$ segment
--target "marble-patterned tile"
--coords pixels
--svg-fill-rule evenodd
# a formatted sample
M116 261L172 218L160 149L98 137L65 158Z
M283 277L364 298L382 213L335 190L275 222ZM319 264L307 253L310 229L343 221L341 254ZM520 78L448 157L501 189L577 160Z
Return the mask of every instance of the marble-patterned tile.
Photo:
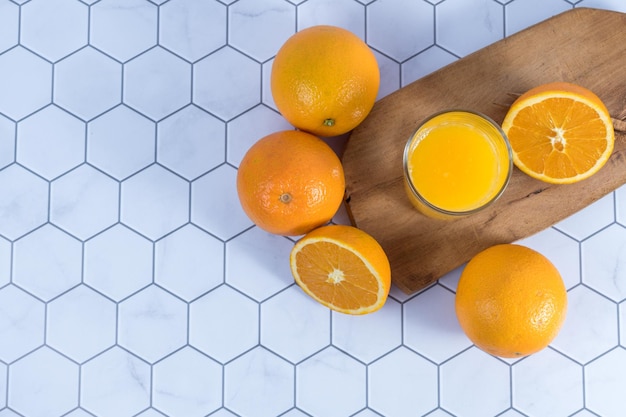
M17 125L17 145L16 158L17 162L41 175L47 180L51 180L76 167L85 161L85 123L72 115L55 106L48 106L20 121Z
M227 25L226 21L227 7L217 1L205 2L200 2L193 0L175 0L166 2L159 8L159 44L187 60L193 63L226 44L227 36Z
M294 366L271 352L261 347L257 347L225 365L224 370L224 405L238 414L262 417L270 417L280 415L294 406Z
M581 244L582 281L602 294L616 302L620 302L626 299L626 263L626 228L619 225L614 224L592 236Z
M158 121L191 103L191 87L192 65L160 47L155 47L128 62L124 66L124 86L123 99L125 103L153 120Z
M568 416L583 407L583 367L575 362L551 349L547 348L516 363L512 366L512 397L514 407L528 415Z
M8 406L24 415L35 417L45 417L53 415L63 415L78 406L79 374L79 366L47 347L43 347L29 355L22 358L10 365L8 383L9 387L7 400Z
M442 286L435 285L404 303L403 317L404 337L405 345L421 353L436 363L440 363L473 345L471 341L466 337L461 328L456 317L454 307L455 294Z
M0 55L0 90L4 92L0 97L0 112L13 120L17 121L43 107L51 102L52 70L52 64L23 47L19 46Z
M334 347L330 346L311 357L297 366L296 371L296 406L306 412L313 415L322 415L328 417L337 417L351 415L362 409L366 406L366 366ZM319 400L324 397L324 401Z
M435 13L434 7L425 2L382 0L378 0L367 6L367 41L369 45L401 63L432 45L435 41L434 35ZM390 32L389 27L395 28Z
M223 165L192 182L191 191L191 222L219 238L227 240L253 225L241 207L236 190L236 169L227 165Z
M84 248L84 283L104 294L115 301L120 301L152 283L153 266L153 243L123 225L117 224L87 241Z
M313 300L294 284L290 287L262 303L260 310L260 340L263 346L278 354L293 363L299 363L329 345L331 341L331 312Z
M426 415L438 406L438 370L435 364L409 350L404 346L391 352L368 366L368 388L369 398L368 405L382 415L387 416L406 415L409 409L413 415ZM395 395L388 395L392 391Z
M46 344L79 363L82 363L111 347L116 343L117 325L117 308L115 303L92 289L84 285L76 287L50 302L47 307L46 332Z
M119 303L118 310L118 326L117 343L131 352L151 363L155 362L184 346L187 342L188 314L188 305L183 301L155 285L151 285L145 288Z
M72 0L31 0L21 8L20 31L20 43L49 60L54 62L86 45L88 41L88 8L85 4Z
M144 410L150 406L151 378L151 369L147 363L119 347L114 347L91 360L81 366L81 379L80 402L82 408L97 416L133 416Z
M83 250L81 242L51 225L47 224L15 241L13 248L13 283L33 294L44 301L48 301L80 283L82 278L82 260Z
M154 273L155 283L173 293L187 302L194 300L224 282L224 243L193 225L189 224L184 226L155 243L155 260Z
M227 46L194 63L193 69L193 102L223 120L227 121L260 103L260 79L258 75L260 68L260 64L231 47Z
M83 120L88 121L121 103L122 97L122 65L106 55L90 46L88 46L55 63L53 94L54 103Z
M90 29L89 38L90 44L121 62L125 62L156 45L158 35L157 31L158 9L156 5L144 0L102 0L93 4L90 10Z
M49 221L55 225L82 240L86 240L116 223L119 218L119 183L91 166L84 164L53 181L50 186L50 206Z
M48 201L49 187L47 181L18 165L12 164L0 171L0 206L0 211L4 216L4 221L0 222L0 235L10 239L16 239L44 224L48 218Z
M482 351L476 347L472 347L444 363L440 368L440 404L446 410L456 415L461 415L469 417L476 416L497 415L510 407L511 397L510 372L509 366L502 361Z
M40 346L44 343L45 313L45 305L39 300L13 285L8 285L0 289L0 360L6 363L12 362Z
M221 365L191 347L186 347L161 360L153 366L152 402L154 407L169 416L183 415L189 417L203 417L213 412L221 406L223 393L222 389L223 373Z
M350 0L307 0L298 7L297 22L298 31L317 25L330 25L340 27L350 31L365 41L365 7L357 2Z
M226 128L224 123L210 114L196 106L192 105L186 107L162 120L157 124L157 162L174 171L188 180L193 180L225 162L226 154Z
M257 345L259 341L259 307L257 303L239 292L225 285L224 285L217 288L191 303L189 309L189 344L223 364L242 354ZM228 316L228 320L223 319Z
M332 312L332 341L333 345L351 354L364 363L369 363L398 347L402 344L402 327L401 322L402 308L400 304L389 297L384 306L375 314L355 316Z
M120 218L123 223L136 230L151 239L156 240L162 237L189 222L189 206L190 184L180 177L160 166L155 164L150 166L124 181L121 186L121 199Z
M226 243L225 272L225 279L228 284L238 289L260 302L291 285L294 281L289 265L289 255L293 245L291 241L281 236L273 235L258 228L254 227L235 237Z
M626 351L622 348L617 348L607 353L586 366L585 373L586 408L603 417L617 417L626 414L626 404L621 396L615 393L623 393L626 388Z
M580 241L584 240L599 230L608 226L616 220L615 207L615 193L610 193L576 213L560 221L554 225L555 228Z
M240 0L230 6L228 10L228 27L229 33L228 40L229 44L260 62L266 61L275 55L284 42L295 32L296 24L296 7L283 0Z
M533 25L572 8L572 5L562 0L517 0L506 4L505 10L505 27L506 31L505 35L509 36L525 28Z

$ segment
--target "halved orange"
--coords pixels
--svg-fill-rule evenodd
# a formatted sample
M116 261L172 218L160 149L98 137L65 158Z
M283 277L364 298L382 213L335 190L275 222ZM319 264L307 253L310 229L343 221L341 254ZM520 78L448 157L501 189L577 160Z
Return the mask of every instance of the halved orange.
M389 261L382 247L371 235L353 226L341 225L329 225L315 229L307 234L296 243L291 252L290 259L291 270L296 282L309 296L330 309L347 314L360 315L373 312L381 308L385 303L390 289L391 277Z
M567 82L554 82L535 87L519 97L511 106L502 124L502 128L509 140L513 153L514 164L522 171L532 177L549 183L560 184L574 183L589 177L601 169L612 154L614 145L614 131L611 117L606 107L599 97L587 88Z

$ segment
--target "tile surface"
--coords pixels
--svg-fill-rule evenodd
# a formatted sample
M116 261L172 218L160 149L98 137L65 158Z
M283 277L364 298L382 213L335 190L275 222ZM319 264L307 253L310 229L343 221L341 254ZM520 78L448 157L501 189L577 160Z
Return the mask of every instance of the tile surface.
M625 416L626 405L626 188L622 187L569 218L520 242L545 254L559 268L568 289L569 311L562 331L548 348L525 359L505 360L483 353L464 336L454 315L454 296L462 266L418 294L406 295L394 287L384 308L371 316L351 317L330 311L311 300L293 283L287 258L295 239L271 235L254 226L239 206L235 185L237 167L248 148L265 134L292 128L279 114L271 97L270 71L279 46L294 32L320 23L346 27L370 45L378 61L382 78L378 99L485 46L575 6L626 12L622 0L0 0L0 417L318 417ZM347 224L348 216L342 208L333 221Z

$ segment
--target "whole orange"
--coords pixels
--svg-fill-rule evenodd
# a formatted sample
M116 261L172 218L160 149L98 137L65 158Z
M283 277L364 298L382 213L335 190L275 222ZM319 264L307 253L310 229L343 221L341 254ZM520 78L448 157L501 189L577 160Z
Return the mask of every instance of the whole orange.
M326 223L334 216L342 202L345 190L345 181L343 167L336 153L324 141L306 132L292 130L272 133L256 142L245 154L238 168L237 181L237 189L240 202L244 211L257 226L273 234L296 236L303 234Z
M567 307L567 294L561 275L554 265L542 254L525 246L513 244L502 244L493 246L480 252L470 260L461 274L457 289L455 303L457 317L462 329L474 344L488 353L502 357L521 357L537 352L549 345L559 331L565 318Z
M334 26L320 25L307 28L293 35L285 42L276 55L271 72L271 90L276 106L285 119L299 129L321 136L335 136L343 134L353 129L364 120L374 106L380 83L380 76L378 64L374 55L366 43L350 31Z

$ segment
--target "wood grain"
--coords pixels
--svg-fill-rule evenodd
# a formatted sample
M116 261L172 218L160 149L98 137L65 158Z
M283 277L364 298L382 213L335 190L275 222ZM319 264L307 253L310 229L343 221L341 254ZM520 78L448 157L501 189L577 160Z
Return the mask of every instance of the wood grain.
M555 186L535 180L515 169L508 187L497 202L481 213L452 221L432 220L418 213L410 204L404 192L402 177L402 154L405 143L421 121L434 112L452 108L470 109L481 112L501 123L516 93L520 94L537 85L558 80L574 82L592 90L603 100L613 117L624 120L626 105L626 14L585 8L577 8L558 15L478 51L410 84L377 102L369 116L350 136L343 155L347 186L346 205L353 224L374 236L388 253L392 269L392 281L404 292L413 293L429 285L446 273L462 265L478 252L494 244L512 242L540 231L589 205L626 182L626 138L623 132L616 132L615 150L609 162L594 176L576 184Z

